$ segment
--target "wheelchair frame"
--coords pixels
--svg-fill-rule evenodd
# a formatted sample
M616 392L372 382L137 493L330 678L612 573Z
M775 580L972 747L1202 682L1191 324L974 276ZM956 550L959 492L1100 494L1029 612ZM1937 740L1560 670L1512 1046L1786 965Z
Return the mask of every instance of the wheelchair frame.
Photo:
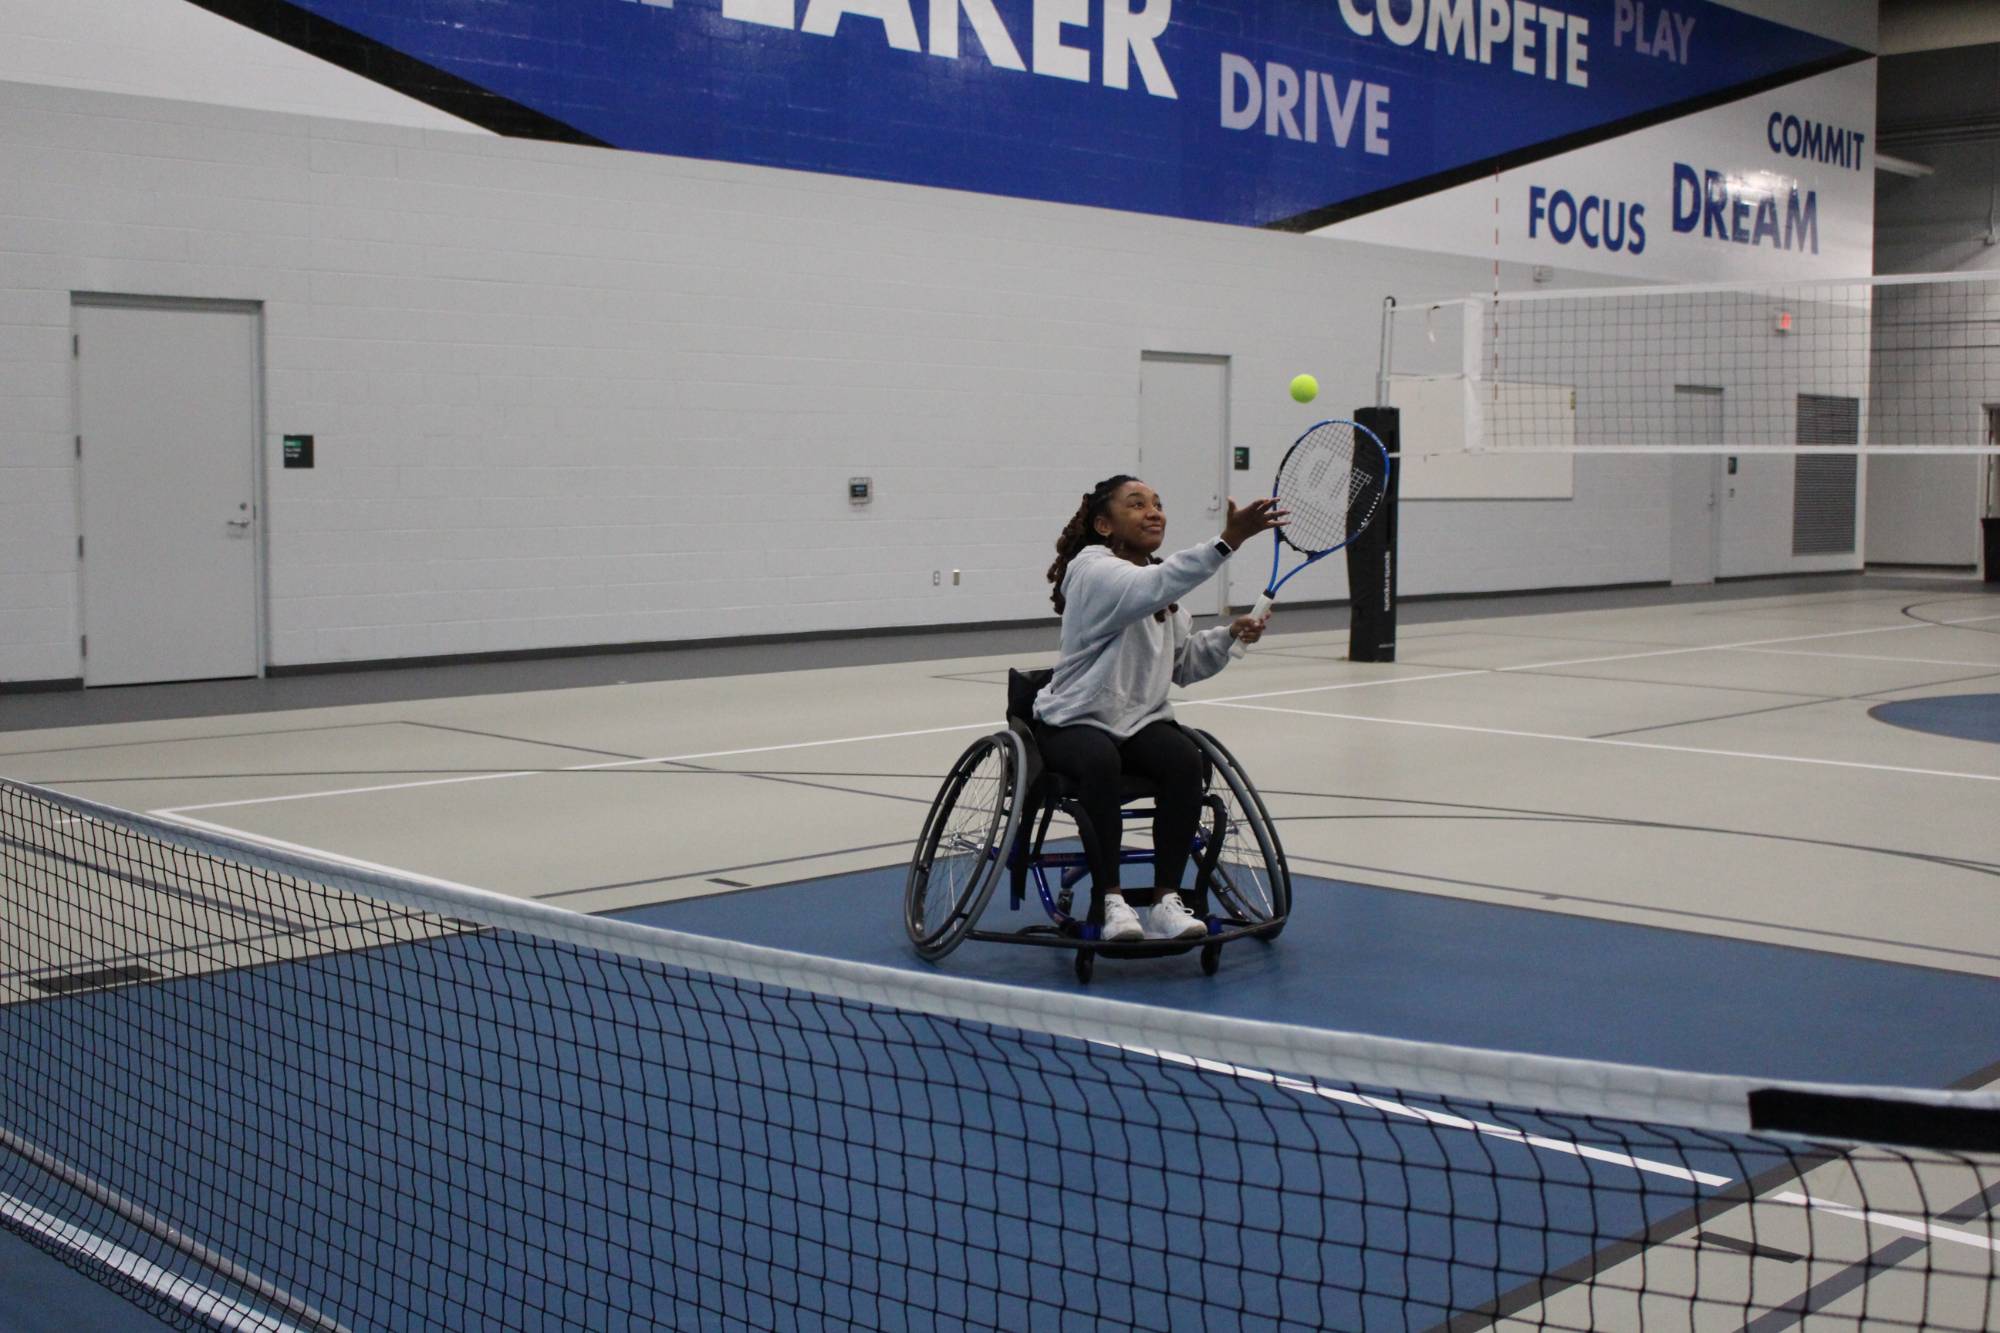
M1184 726L1204 756L1202 807L1191 853L1196 883L1183 896L1210 928L1201 938L1109 942L1101 939L1102 897L1093 886L1085 916L1074 915L1076 886L1089 877L1090 853L1097 836L1069 779L1042 770L1032 731L1032 700L1051 673L1010 671L1008 728L974 740L948 774L932 804L906 880L905 922L919 954L936 961L966 939L1073 949L1078 981L1089 982L1099 954L1131 959L1199 951L1203 972L1215 973L1223 945L1245 938L1275 939L1289 918L1290 877L1278 836L1260 797L1232 755L1211 734ZM1030 878L1049 921L1009 931L980 929L977 924L1003 869L1010 878L1010 909L1022 907ZM942 922L925 921L925 906L941 855L949 871L968 861L965 885L947 889L950 907ZM1050 825L1059 811L1075 823L1083 851L1051 851L1045 845ZM963 830L951 826L967 787L991 783L998 793L990 809L972 804L970 823ZM1152 807L1131 805L1152 795L1152 784L1128 779L1121 789L1121 820L1152 817ZM1120 864L1152 863L1150 848L1122 851ZM1125 889L1126 898L1137 906L1151 901L1154 889ZM1264 882L1256 882L1252 856L1263 862ZM1244 847L1246 855L1225 860L1233 845ZM1227 910L1218 914L1209 909L1217 897Z

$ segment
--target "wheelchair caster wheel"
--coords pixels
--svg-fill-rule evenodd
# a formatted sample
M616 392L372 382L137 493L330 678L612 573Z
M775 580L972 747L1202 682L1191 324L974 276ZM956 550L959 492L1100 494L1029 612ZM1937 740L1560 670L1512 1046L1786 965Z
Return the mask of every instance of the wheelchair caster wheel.
M1221 944L1209 944L1202 947L1200 954L1200 964L1202 972L1206 975L1213 976L1218 971L1221 953Z
M1075 966L1075 974L1079 983L1088 984L1091 980L1094 971L1095 953L1089 950L1078 950Z

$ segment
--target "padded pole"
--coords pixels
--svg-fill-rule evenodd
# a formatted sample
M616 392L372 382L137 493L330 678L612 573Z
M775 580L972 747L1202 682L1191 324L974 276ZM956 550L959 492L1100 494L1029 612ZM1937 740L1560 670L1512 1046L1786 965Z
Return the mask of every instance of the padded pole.
M1351 601L1349 661L1395 662L1396 634L1396 566L1400 461L1399 409L1391 407L1361 407L1353 419L1379 436L1391 460L1382 505L1373 523L1345 548ZM1373 451L1357 452L1357 459L1370 458Z

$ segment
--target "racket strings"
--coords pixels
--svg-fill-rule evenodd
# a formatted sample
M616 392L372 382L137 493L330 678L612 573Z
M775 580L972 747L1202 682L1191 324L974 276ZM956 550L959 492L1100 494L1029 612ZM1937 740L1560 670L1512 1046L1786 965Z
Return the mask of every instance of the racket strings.
M1279 531L1284 542L1308 554L1341 546L1369 523L1383 495L1382 479L1357 467L1353 427L1346 423L1325 423L1297 443L1285 458L1274 492L1289 516L1288 525Z

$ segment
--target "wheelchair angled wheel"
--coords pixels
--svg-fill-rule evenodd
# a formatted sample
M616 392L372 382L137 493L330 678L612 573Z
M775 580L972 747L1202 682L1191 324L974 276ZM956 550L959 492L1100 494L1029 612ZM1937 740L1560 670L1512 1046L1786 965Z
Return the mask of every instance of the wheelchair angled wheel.
M905 900L907 932L920 955L933 961L955 949L979 919L1012 846L1024 796L1026 752L1019 735L1003 729L974 741L952 766L931 806L908 871Z
M1189 726L1184 729L1202 751L1213 770L1199 828L1199 838L1221 842L1207 886L1211 912L1262 928L1256 931L1259 938L1274 940L1283 929L1291 908L1291 889L1288 868L1277 833L1262 800L1231 753L1209 733ZM1206 971L1211 961L1205 950L1203 962Z

